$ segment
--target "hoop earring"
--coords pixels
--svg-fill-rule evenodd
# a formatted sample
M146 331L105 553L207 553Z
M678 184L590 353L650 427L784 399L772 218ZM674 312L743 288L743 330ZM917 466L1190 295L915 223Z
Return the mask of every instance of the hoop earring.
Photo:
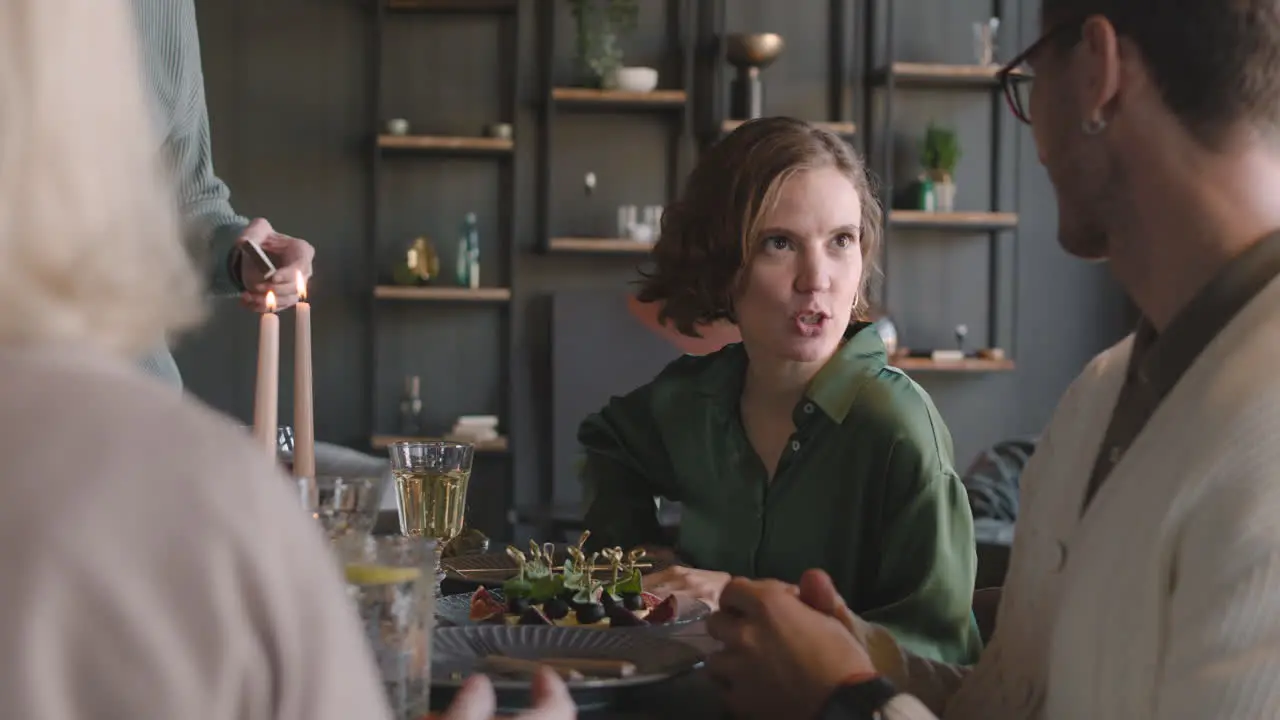
M1094 136L1101 134L1106 129L1107 125L1105 120L1098 118L1084 121L1082 124L1082 130L1085 135Z

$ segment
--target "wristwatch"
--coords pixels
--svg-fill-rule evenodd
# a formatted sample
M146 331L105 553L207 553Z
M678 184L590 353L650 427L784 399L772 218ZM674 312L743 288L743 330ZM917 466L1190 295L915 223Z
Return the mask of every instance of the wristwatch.
M818 716L818 720L885 720L882 711L898 693L889 681L878 676L859 682L838 686L831 695Z

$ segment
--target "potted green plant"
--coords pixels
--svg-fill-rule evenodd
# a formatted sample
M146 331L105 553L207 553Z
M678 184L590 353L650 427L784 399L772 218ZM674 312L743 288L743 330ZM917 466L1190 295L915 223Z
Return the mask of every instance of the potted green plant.
M588 85L607 89L614 86L617 70L622 66L623 54L620 43L623 36L635 29L638 20L639 10L638 0L570 0L571 10L575 19L577 35L577 63Z
M954 130L930 123L926 131L922 149L922 162L926 175L933 189L936 210L942 212L950 212L954 211L955 185L954 179L956 167L962 155L957 135Z

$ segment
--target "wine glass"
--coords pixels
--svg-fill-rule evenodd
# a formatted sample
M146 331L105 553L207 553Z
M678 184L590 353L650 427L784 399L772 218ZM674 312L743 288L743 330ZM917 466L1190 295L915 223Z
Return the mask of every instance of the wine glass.
M440 583L444 576L441 565L441 554L445 546L462 532L465 518L466 499L475 447L470 443L441 441L405 441L392 443L388 448L396 490L397 507L402 535L412 538L430 538L435 540L436 594L440 593Z

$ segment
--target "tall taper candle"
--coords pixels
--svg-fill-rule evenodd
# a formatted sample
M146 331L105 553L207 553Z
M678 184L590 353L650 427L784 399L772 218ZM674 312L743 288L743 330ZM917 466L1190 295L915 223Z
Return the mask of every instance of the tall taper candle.
M254 436L273 458L277 457L278 410L279 318L275 312L277 305L274 293L269 291L266 298L268 310L261 315L258 354L258 363L255 390L254 417Z
M296 477L315 478L314 404L313 399L311 323L311 308L307 300L306 280L299 271L296 279L300 300L296 305L295 346L294 432L295 436L293 474Z

